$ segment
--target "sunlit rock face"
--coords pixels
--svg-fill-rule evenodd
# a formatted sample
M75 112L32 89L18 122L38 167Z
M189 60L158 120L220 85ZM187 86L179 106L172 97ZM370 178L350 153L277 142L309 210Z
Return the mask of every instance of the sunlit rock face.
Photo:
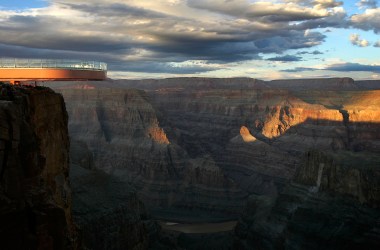
M252 136L247 127L243 126L242 126L240 130L240 135L244 142L248 142L247 143L256 141L257 139L253 136Z
M62 96L49 89L43 88L29 89L31 88L14 87L12 91L15 98L7 99L0 98L0 249L76 249L76 231L72 219L72 210L71 192L69 182L69 140L67 124L68 120Z
M379 153L380 140L379 136L380 110L379 92L367 82L357 83L348 78L266 82L247 78L225 79L193 78L174 78L172 79L129 81L111 81L99 84L88 83L86 88L81 88L61 90L65 97L70 117L70 129L73 139L85 142L93 154L95 167L128 179L137 187L143 200L155 206L172 206L194 207L227 211L237 210L246 194L277 196L293 177L305 152L315 149L343 155L348 152L373 158ZM227 199L232 207L227 208ZM132 90L127 88L139 88L142 90Z

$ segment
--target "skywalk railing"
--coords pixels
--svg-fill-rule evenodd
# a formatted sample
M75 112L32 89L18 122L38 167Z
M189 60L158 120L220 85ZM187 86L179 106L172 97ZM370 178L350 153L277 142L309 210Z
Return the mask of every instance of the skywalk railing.
M102 62L92 61L73 60L61 59L26 59L4 58L0 58L0 68L37 68L41 69L46 68L69 69L84 70L98 70L107 71L107 64Z

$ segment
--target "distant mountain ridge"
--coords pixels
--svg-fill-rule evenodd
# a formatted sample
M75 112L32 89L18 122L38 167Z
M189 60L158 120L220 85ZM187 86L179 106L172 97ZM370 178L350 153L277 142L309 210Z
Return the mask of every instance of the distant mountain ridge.
M371 90L380 89L380 80L358 80L356 81L351 78L321 78L299 79L283 79L268 81L258 79L241 77L235 78L216 78L194 77L180 77L178 78L152 79L133 80L121 79L108 79L107 81L99 82L70 82L51 82L43 83L47 86L50 86L54 88L72 88L74 84L79 88L133 88L146 89L173 88L181 86L183 88L229 88L233 89L260 88L274 88L298 90L322 90Z

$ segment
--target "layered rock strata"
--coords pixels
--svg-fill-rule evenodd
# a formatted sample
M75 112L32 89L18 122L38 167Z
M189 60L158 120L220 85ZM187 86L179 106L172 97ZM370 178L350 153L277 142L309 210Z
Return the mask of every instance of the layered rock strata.
M143 200L155 206L169 207L174 206L209 208L229 211L234 210L225 201L232 200L236 209L241 205L240 200L244 197L243 193L276 195L284 188L300 165L300 159L305 152L316 148L325 151L367 152L370 158L378 155L380 142L379 136L380 121L379 92L375 90L361 90L363 83L358 83L349 78L275 81L269 82L246 78L228 79L188 78L174 78L172 79L128 81L112 81L98 85L87 82L85 88L79 85L61 90L66 99L71 119L70 130L74 138L84 142L93 154L95 167L128 179L137 187ZM146 90L119 90L130 87L136 87ZM103 88L108 84L110 88L118 85L118 89L111 90ZM364 83L368 86L373 83Z
M158 80L157 85L143 85L151 97L153 104L167 120L163 125L168 134L175 129L179 145L187 150L192 157L201 157L209 154L218 165L246 191L258 194L272 194L280 190L293 175L301 157L305 151L315 148L328 151L336 151L344 150L369 152L374 155L378 152L380 120L379 91L361 91L352 79L341 79L290 81L277 83L248 80L243 84L241 79L218 80L212 79L208 81L203 79L193 87L186 79L169 79L168 82ZM240 132L244 126L256 140L248 140ZM326 91L312 90L324 86ZM338 87L344 90L337 91ZM177 86L172 82L177 81Z
M175 129L168 132L161 124L165 118L152 106L149 96L142 90L102 89L66 89L61 91L65 98L70 119L69 126L71 137L82 146L76 149L82 150L87 147L92 154L93 166L115 176L131 183L137 190L139 196L146 205L151 208L177 208L195 210L199 209L218 213L237 214L243 206L246 194L238 188L236 184L231 181L216 164L212 157L192 157L187 150L179 145ZM92 161L87 158L81 159L86 162Z

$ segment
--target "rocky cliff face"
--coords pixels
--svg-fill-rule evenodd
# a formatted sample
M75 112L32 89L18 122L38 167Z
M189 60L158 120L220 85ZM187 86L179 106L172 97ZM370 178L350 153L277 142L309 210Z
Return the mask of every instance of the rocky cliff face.
M378 168L380 160L380 156L372 156L366 153L358 153L340 152L340 154L328 154L317 151L312 151L307 153L304 161L294 178L294 182L312 187L315 192L319 191L344 196L348 196L362 204L375 208L380 208L380 169Z
M46 88L29 89L20 87L12 89L13 95L0 100L0 227L1 249L72 249L76 248L75 235L75 229L72 221L71 206L71 194L68 176L69 172L69 140L67 126L68 119L62 96Z
M252 196L245 214L239 222L235 231L235 249L242 249L361 249L377 249L380 245L379 201L380 197L379 188L380 172L378 166L378 159L368 163L364 158L355 163L342 161L335 155L330 155L317 151L310 151L305 155L302 163L293 180L276 199L265 196Z

